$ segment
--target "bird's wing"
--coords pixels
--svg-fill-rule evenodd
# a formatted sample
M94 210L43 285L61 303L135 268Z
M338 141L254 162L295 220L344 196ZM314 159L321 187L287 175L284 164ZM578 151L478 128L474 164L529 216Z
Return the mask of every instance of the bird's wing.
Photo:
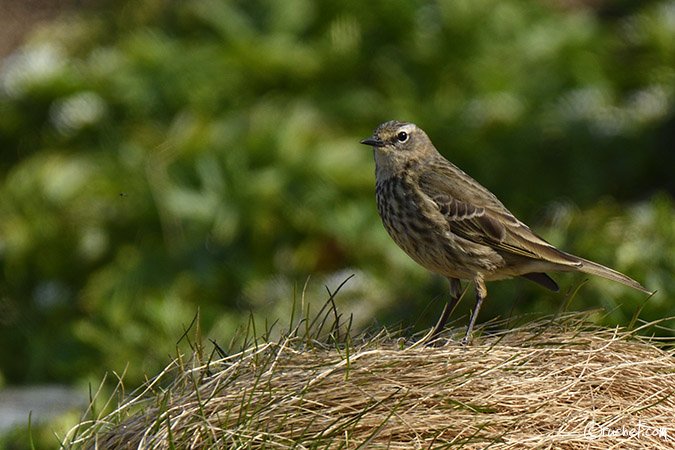
M455 167L442 164L421 173L418 182L421 192L435 203L439 211L447 221L452 232L467 240L489 246L498 251L573 267L582 265L579 260L557 249L531 231L529 227L513 216L496 197L485 188Z

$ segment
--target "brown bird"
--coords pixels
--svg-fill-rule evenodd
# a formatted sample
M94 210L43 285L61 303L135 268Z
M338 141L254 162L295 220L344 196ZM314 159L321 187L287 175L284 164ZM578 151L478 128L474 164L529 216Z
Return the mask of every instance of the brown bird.
M384 225L392 239L416 262L431 271L447 278L450 283L451 301L447 304L437 324L429 336L433 339L442 329L461 296L460 280L472 280L475 286L476 302L462 343L468 343L482 303L487 294L485 282L520 276L558 292L558 284L545 273L551 271L572 271L583 272L609 279L649 294L648 290L636 281L619 272L599 264L559 250L531 231L529 227L519 220L488 190L441 155L423 130L412 123L389 121L376 128L372 136L360 142L373 147L376 166L376 196L378 210Z

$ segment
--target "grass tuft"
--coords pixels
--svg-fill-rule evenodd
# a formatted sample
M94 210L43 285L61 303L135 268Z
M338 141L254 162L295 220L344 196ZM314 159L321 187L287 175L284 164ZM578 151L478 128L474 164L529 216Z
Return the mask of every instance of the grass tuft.
M588 449L625 448L658 449L675 448L675 357L670 341L643 336L648 329L658 327L660 323L644 323L624 329L591 326L585 314L560 312L553 317L532 319L513 329L508 321L485 324L469 347L458 344L463 328L449 329L433 347L415 346L420 336L407 337L386 331L353 335L350 323L338 313L334 300L338 288L313 318L303 297L292 313L302 315L279 340L269 341L271 325L258 337L251 319L239 350L227 352L215 344L210 356L194 343L192 355L176 357L160 374L120 401L112 413L86 418L65 437L63 447L73 449L114 448L193 449L218 448L241 449L359 449L370 448L409 449L413 448L512 449L535 448ZM117 389L123 393L122 378Z

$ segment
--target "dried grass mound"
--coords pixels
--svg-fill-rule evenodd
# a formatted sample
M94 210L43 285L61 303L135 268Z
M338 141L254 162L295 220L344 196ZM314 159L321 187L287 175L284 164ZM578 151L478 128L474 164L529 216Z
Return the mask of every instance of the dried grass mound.
M179 359L149 384L107 416L81 423L67 438L69 448L202 449L206 448L325 449L412 449L416 448L511 449L544 448L569 449L675 449L675 354L664 344L624 331L591 327L576 315L553 321L538 321L514 330L478 337L466 348L449 339L434 347L424 347L381 335L373 338L328 345L297 336L253 346L237 354L188 369Z

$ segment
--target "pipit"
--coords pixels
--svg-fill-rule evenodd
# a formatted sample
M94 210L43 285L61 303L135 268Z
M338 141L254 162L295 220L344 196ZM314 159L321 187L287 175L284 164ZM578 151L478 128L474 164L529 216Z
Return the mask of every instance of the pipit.
M394 241L416 262L432 272L442 275L449 280L451 297L430 336L432 340L438 335L459 300L461 292L460 280L469 280L475 283L476 301L462 344L468 344L482 303L487 294L486 282L514 277L523 277L556 292L559 288L555 281L545 273L551 271L571 271L584 272L618 282L646 293L652 294L638 282L619 272L599 264L559 250L534 233L505 207L496 196L441 155L423 130L412 123L389 121L376 128L372 136L360 142L373 147L376 166L376 196L378 210L385 228Z

